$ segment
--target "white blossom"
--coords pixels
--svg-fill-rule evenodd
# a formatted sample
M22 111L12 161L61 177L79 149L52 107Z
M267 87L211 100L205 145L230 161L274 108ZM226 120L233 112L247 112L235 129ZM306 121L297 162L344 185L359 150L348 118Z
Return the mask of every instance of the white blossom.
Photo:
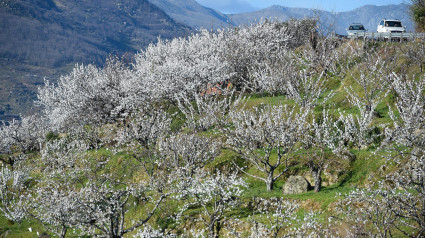
M184 212L190 205L197 205L202 207L202 210L199 215L199 221L206 225L206 229L209 237L219 236L221 230L226 219L226 213L238 206L240 202L239 199L244 190L247 186L245 182L237 173L225 174L217 170L214 174L202 173L198 173L193 179L191 186L188 187L185 194L190 196L193 199L189 199L187 204L181 208L181 212Z
M238 168L247 174L265 182L267 186L267 190L272 190L274 182L284 173L290 168L293 159L292 154L296 149L296 143L300 141L300 137L306 123L306 118L308 114L308 110L302 108L300 112L296 111L295 107L291 108L286 106L274 106L262 105L253 109L255 111L243 110L239 110L231 111L229 115L232 123L232 128L226 127L223 128L227 138L226 145L264 174L264 178L245 172L243 168ZM272 160L271 156L276 150L277 155L277 160ZM279 174L274 173L279 168Z
M7 219L14 221L19 221L23 220L26 216L25 209L27 200L25 199L26 189L26 183L28 179L28 172L21 170L11 170L6 167L2 167L0 171L0 195L1 203L0 210Z

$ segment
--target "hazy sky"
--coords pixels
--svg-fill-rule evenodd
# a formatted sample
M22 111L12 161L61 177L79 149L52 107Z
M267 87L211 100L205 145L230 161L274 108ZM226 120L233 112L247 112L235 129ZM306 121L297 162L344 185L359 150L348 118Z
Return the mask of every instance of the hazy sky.
M345 11L349 11L364 5L382 5L406 3L410 3L410 0L195 0L199 3L204 6L212 8L224 13L236 13L252 11L268 7L272 5L278 5L290 7L294 7L311 8L315 9L339 12Z

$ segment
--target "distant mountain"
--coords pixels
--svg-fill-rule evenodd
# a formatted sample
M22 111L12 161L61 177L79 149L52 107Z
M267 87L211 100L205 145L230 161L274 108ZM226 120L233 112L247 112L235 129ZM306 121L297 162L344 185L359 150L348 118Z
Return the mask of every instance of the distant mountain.
M408 31L414 31L414 24L410 19L408 11L409 5L403 3L396 5L390 5L380 6L368 5L355 9L351 11L334 13L326 11L321 11L313 9L301 8L291 8L279 6L274 6L253 12L227 15L228 18L232 19L232 22L237 25L253 23L261 19L275 19L283 21L293 18L315 17L319 16L324 20L325 24L329 24L330 22L334 22L336 32L340 34L346 34L346 29L352 22L361 23L371 32L375 32L378 24L382 18L393 19L398 19L402 21L407 28Z
M192 27L196 29L203 28L210 29L214 29L221 28L229 26L229 19L226 15L219 12L210 8L202 6L194 0L148 0L153 4L154 4L163 10L176 21Z
M94 63L101 66L109 54L123 55L127 53L135 53L152 42L156 42L158 35L165 39L189 34L193 29L175 21L159 8L146 0L1 0L0 5L0 118L8 118L19 113L28 112L31 102L35 98L36 86L43 83L43 78L57 78L60 74L65 73L76 63Z
M281 21L285 21L291 18L295 18L297 19L309 17L314 17L316 10L312 9L304 8L293 8L275 5L270 7L263 9L257 11L244 13L234 14L229 14L227 15L232 21L235 25L239 25L250 24L258 21L262 19L275 19ZM324 11L322 13L329 13Z

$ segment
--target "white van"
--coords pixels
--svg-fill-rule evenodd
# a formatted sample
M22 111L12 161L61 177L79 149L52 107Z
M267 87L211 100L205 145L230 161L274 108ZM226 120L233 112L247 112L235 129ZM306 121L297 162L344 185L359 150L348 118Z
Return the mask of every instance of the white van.
M388 20L383 18L377 28L377 32L382 33L402 33L406 32L406 27L402 26L402 24L400 20L394 19Z

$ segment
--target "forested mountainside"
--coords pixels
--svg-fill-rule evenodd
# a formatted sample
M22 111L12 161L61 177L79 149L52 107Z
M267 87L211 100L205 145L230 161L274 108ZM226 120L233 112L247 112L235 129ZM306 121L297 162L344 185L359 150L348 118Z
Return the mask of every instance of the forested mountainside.
M43 82L43 78L57 78L62 74L69 72L70 67L77 63L83 64L92 63L102 65L109 54L122 55L128 53L133 54L145 47L152 42L156 42L158 36L167 39L189 34L190 28L176 22L160 9L146 0L98 0L88 1L66 0L5 0L0 3L0 100L0 117L5 117L29 111L35 96L36 86Z

